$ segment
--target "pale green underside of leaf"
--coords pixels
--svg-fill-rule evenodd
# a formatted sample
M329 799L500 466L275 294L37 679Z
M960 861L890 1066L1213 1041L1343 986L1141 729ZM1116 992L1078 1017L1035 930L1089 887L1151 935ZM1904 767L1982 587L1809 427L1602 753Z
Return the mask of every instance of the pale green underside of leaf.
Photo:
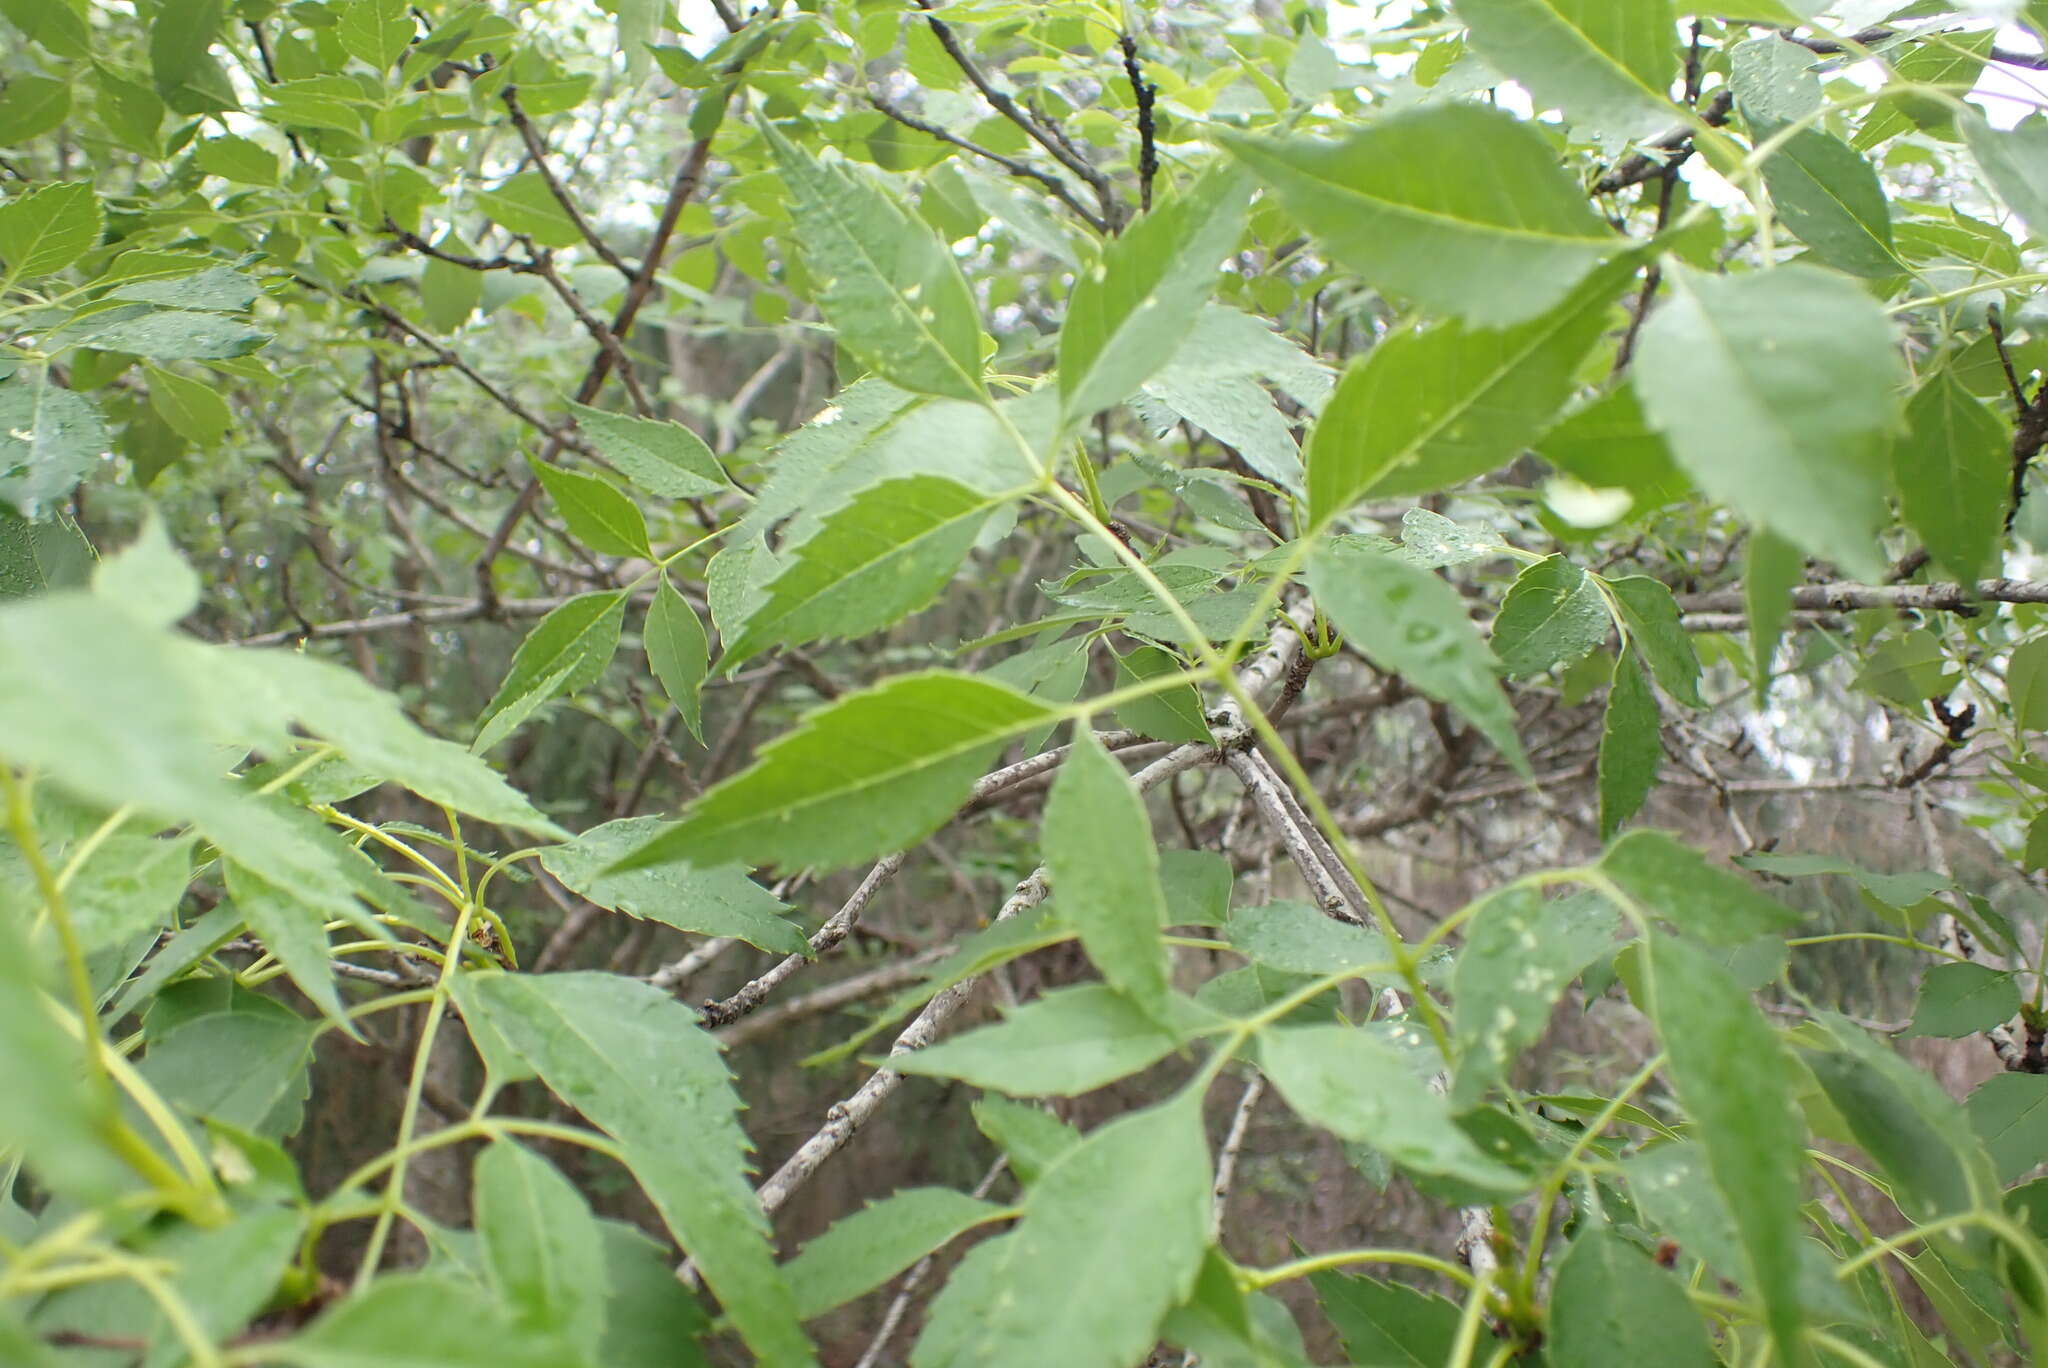
M1377 284L1477 326L1500 326L1521 321L1552 307L1619 243L1558 169L1550 149L1533 130L1506 113L1467 104L1440 104L1377 119L1341 143L1219 134L1220 139L1278 193L1284 205L1335 260Z
M543 849L540 863L566 887L596 905L698 934L734 937L778 954L807 953L807 941L797 928L781 916L789 907L747 876L743 865L701 868L671 863L613 873L609 868L623 856L643 846L668 826L657 817L616 819L584 832L569 844Z
M681 860L695 863L835 867L902 849L938 829L964 799L975 778L1006 739L1057 718L1056 710L1000 684L965 675L934 671L900 677L833 702L763 749L754 766L717 786L690 807L683 822L621 861L624 868Z
M1573 123L1606 133L1635 134L1658 131L1675 117L1667 94L1678 74L1676 13L1669 0L1457 0L1456 13L1468 26L1472 46L1490 63L1528 89L1538 104L1560 107Z

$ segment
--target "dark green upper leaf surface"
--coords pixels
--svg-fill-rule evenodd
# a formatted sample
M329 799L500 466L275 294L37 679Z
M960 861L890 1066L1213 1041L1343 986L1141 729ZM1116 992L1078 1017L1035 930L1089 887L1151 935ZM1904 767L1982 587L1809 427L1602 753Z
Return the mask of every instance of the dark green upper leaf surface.
M28 378L18 373L0 379L0 504L9 505L24 518L40 518L49 506L65 497L111 447L112 440L100 411L90 399L42 379Z
M509 1140L490 1144L478 1158L473 1171L473 1217L492 1287L525 1327L544 1335L558 1335L572 1343L590 1343L602 1333L608 1291L602 1233L584 1197L566 1177L539 1155Z
M1639 811L1655 783L1663 755L1661 736L1662 714L1635 652L1631 647L1617 657L1610 684L1597 765L1600 835L1609 840L1620 826Z
M807 1320L868 1292L965 1231L999 1216L1003 1208L947 1188L922 1187L900 1190L835 1222L825 1233L810 1241L784 1269L796 1296L800 1316Z
M1552 1008L1573 978L1603 951L1611 950L1618 922L1612 907L1592 894L1547 901L1535 890L1513 890L1490 895L1468 924L1452 980L1459 1062L1451 1095L1453 1105L1464 1107L1480 1101L1488 1085L1500 1078L1521 1051L1539 1041L1548 1025Z
M1081 1094L1147 1067L1183 1045L1183 1035L1114 990L1097 983L1053 991L1013 1011L1001 1022L913 1052L891 1056L888 1066L901 1072L956 1078L1019 1096Z
M1784 222L1824 263L1855 275L1882 278L1901 274L1904 268L1893 253L1889 203L1875 170L1856 150L1829 134L1807 127L1791 137L1764 165L1765 182Z
M1862 577L1876 579L1885 568L1877 533L1886 523L1883 441L1896 425L1901 367L1892 326L1877 304L1847 279L1797 265L1729 277L1708 277L1681 266L1667 272L1671 293L1643 327L1634 374L1647 416L1667 436L1679 465L1705 490L1745 517Z
M557 1338L538 1335L521 1325L483 1290L463 1280L440 1275L412 1273L381 1277L364 1292L334 1305L298 1336L267 1349L276 1361L308 1368L556 1368L575 1361L574 1351Z
M1610 1230L1595 1228L1577 1236L1559 1266L1551 1296L1547 1351L1559 1361L1580 1368L1638 1368L1651 1363L1664 1368L1712 1368L1721 1361L1712 1350L1706 1328L1678 1279Z
M1996 1074L1979 1085L1967 1098L1966 1109L1970 1124L1989 1152L2000 1182L2012 1182L2048 1159L2048 1076L2010 1072Z
M1078 277L1059 336L1058 372L1062 404L1070 420L1079 421L1126 398L1175 354L1212 291L1224 258L1234 249L1242 229L1250 187L1240 171L1216 166L1170 203L1154 209L1110 243L1100 263Z
M1705 706L1698 690L1700 665L1689 633L1685 630L1679 608L1668 586L1646 576L1624 576L1607 582L1631 644L1667 694L1692 709Z
M1513 712L1494 674L1499 663L1472 625L1464 600L1443 579L1385 554L1333 542L1319 547L1310 560L1309 579L1317 604L1376 665L1400 674L1424 694L1451 704L1494 743L1525 776L1530 772L1515 726Z
M784 554L782 573L767 586L767 601L748 618L745 630L726 646L720 669L727 670L774 644L799 645L820 639L861 636L885 628L931 603L944 589L1003 498L984 495L948 479L915 476L875 485L829 516L813 537Z
M470 749L479 753L494 747L551 698L587 687L602 675L616 650L624 616L626 593L613 589L579 595L553 609L534 626L515 653L507 675L480 718L479 732Z
M1368 1142L1398 1164L1424 1174L1446 1176L1503 1194L1517 1193L1526 1185L1521 1175L1485 1154L1453 1121L1448 1100L1428 1087L1407 1058L1376 1036L1347 1025L1268 1029L1260 1035L1260 1066L1292 1108L1306 1120L1345 1139Z
M599 554L648 557L652 555L645 520L639 508L618 489L596 476L560 468L535 460L531 467L565 521L571 534L588 549Z
M1633 262L1597 272L1560 304L1533 320L1503 330L1447 322L1418 331L1398 331L1378 343L1344 374L1312 432L1308 452L1308 482L1312 521L1320 526L1339 515L1362 493L1386 496L1450 489L1512 460L1570 396L1578 368L1607 325L1610 305L1634 271Z
M834 867L881 855L921 840L949 817L1005 739L1052 720L1057 714L1040 702L985 679L935 671L899 677L831 703L764 748L754 766L714 788L690 807L684 821L625 858L629 867L680 859L695 863Z
M693 431L681 424L610 413L572 403L579 427L601 456L629 480L651 494L666 498L686 498L715 495L727 487L727 480L713 453Z
M4 267L4 278L13 281L31 280L60 271L78 259L99 240L102 224L101 205L90 184L83 181L48 185L0 203L0 267Z
M1156 1339L1160 1319L1192 1289L1209 1240L1210 1163L1198 1099L1185 1098L1110 1121L1054 1161L1027 1193L1022 1218L1011 1233L977 1248L932 1303L926 1326L911 1356L912 1368L1122 1368L1141 1359ZM1132 1240L1142 1239L1143 1257L1133 1257Z
M1992 571L2010 494L2012 454L2010 428L1995 410L1969 393L1950 366L1927 378L1906 406L1906 431L1892 446L1892 467L1906 519L1937 561L1958 580L1969 583Z
M534 1067L552 1090L619 1141L630 1167L757 1357L776 1368L813 1364L815 1356L796 1325L794 1299L771 1259L763 1213L745 1174L749 1143L736 1118L740 1104L717 1046L684 1006L646 984L603 973L489 975L478 976L471 991L503 1038Z
M1649 960L1654 972L1654 1016L1674 1080L1706 1155L1708 1168L1740 1234L1752 1292L1762 1299L1768 1331L1786 1362L1797 1362L1802 1312L1798 1297L1801 1185L1807 1129L1796 1112L1797 1072L1778 1037L1728 972L1703 953L1672 937L1652 936Z
M1598 867L1650 915L1666 921L1687 934L1715 945L1738 945L1766 934L1781 931L1797 922L1799 914L1759 891L1748 878L1710 864L1704 856L1662 831L1637 830L1623 836L1611 845Z
M1511 587L1494 622L1490 644L1509 677L1526 677L1574 662L1604 643L1612 630L1610 615L1594 581L1562 555L1553 555L1524 569Z
M1162 935L1168 912L1160 879L1158 850L1143 800L1120 765L1084 727L1063 763L1047 801L1043 823L1044 859L1052 880L1058 915L1078 928L1083 946L1106 980L1151 1014L1163 1015L1168 993L1169 961Z
M2014 976L1977 963L1947 961L1928 968L1922 979L1908 1035L1954 1038L1974 1034L2008 1022L2020 1010L2021 992Z
M826 165L794 145L770 125L762 125L791 200L805 265L824 285L818 300L843 346L883 378L911 391L973 401L982 398L979 314L972 295L948 246L866 175L843 163Z
M1549 147L1531 127L1501 111L1473 104L1438 104L1375 120L1342 142L1223 135L1223 142L1278 192L1284 205L1338 263L1377 284L1478 327L1520 322L1553 306L1619 244L1576 186L1558 170Z
M1406 1285L1324 1271L1310 1275L1321 1309L1338 1332L1351 1362L1395 1368L1441 1368L1453 1355L1461 1317L1457 1302Z

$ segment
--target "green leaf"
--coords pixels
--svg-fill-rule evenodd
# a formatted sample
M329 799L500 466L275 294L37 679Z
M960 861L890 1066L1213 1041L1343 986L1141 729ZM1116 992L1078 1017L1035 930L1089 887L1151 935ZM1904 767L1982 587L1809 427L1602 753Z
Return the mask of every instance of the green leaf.
M1619 607L1629 640L1665 692L1686 707L1699 708L1705 705L1698 691L1700 667L1689 633L1684 628L1680 611L1668 585L1645 576L1627 576L1607 581L1608 588Z
M1978 1143L1964 1110L1935 1079L1839 1015L1817 1012L1814 1018L1836 1047L1831 1050L1801 1049L1801 1057L1860 1146L1889 1179L1891 1198L1916 1225L1948 1215L1996 1207L2000 1183L1984 1146ZM1981 1257L1990 1248L1986 1232L1970 1231L1949 1246L1949 1252Z
M575 1352L556 1338L537 1335L517 1323L479 1287L465 1280L432 1274L402 1273L377 1278L364 1291L334 1305L297 1337L265 1346L266 1357L302 1368L556 1368L579 1361Z
M576 1344L593 1344L603 1331L607 1285L603 1236L581 1192L547 1161L510 1140L499 1140L484 1148L472 1170L474 1223L492 1288L525 1328Z
M224 0L188 0L184 3L160 7L150 31L149 56L155 88L172 110L181 114L198 115L232 111L239 107L228 78L209 51L221 32Z
M1407 1058L1369 1032L1341 1024L1267 1029L1259 1034L1260 1067L1301 1118L1344 1139L1369 1143L1399 1165L1421 1174L1451 1177L1503 1195L1520 1192L1527 1185L1522 1175L1488 1157L1452 1119L1448 1099L1430 1089Z
M579 230L548 186L547 178L540 171L525 171L512 176L491 189L478 192L472 197L475 206L508 232L528 236L543 247L561 249L573 246L582 240ZM376 0L358 0L359 3L372 3Z
M783 1269L796 1297L799 1317L806 1321L869 1292L966 1231L1006 1215L1003 1207L949 1189L932 1186L899 1190L838 1221L806 1245Z
M914 1368L1123 1368L1144 1358L1166 1313L1191 1292L1208 1246L1211 1170L1198 1099L1189 1097L1122 1117L1098 1129L1049 1167L1026 1195L1022 1216L1014 1231L976 1247L935 1299L910 1361ZM1142 1231L1146 1257L1131 1258L1128 1240Z
M1875 301L1845 278L1797 265L1737 276L1711 277L1675 264L1666 273L1672 293L1641 331L1633 379L1648 417L1669 440L1677 462L1703 489L1748 519L1863 578L1877 579L1885 569L1877 533L1887 522L1881 443L1895 425L1901 368L1891 324Z
M1819 116L1825 101L1819 77L1814 70L1817 59L1812 51L1774 34L1737 42L1728 48L1731 84L1738 107L1757 139L1767 138L1787 124Z
M1993 567L2011 487L2011 435L2006 423L1993 409L1969 393L1950 367L1941 369L1923 383L1906 407L1906 432L1892 446L1892 466L1906 520L1941 566L1963 583L1974 581Z
M782 556L783 572L769 584L767 602L755 611L736 640L728 642L720 667L726 670L773 644L798 645L822 639L862 636L880 630L929 605L949 583L994 510L1022 491L991 498L950 480L929 476L916 476L875 485L832 514L810 539Z
M1970 1125L1989 1153L2000 1183L2010 1183L2038 1166L2048 1154L2048 1076L2009 1072L1992 1075L1972 1091L1965 1105Z
M744 1173L749 1143L736 1118L740 1104L717 1046L686 1008L647 984L597 972L542 975L479 974L471 991L503 1038L532 1064L553 1091L618 1141L629 1166L761 1364L777 1367L814 1364L813 1352L797 1327L793 1297L771 1259L765 1218Z
M1507 463L1529 444L1572 393L1580 365L1608 326L1610 305L1637 268L1631 259L1596 273L1554 308L1527 322L1503 330L1451 322L1395 333L1381 340L1345 372L1311 433L1307 456L1311 522L1320 527L1341 514L1361 493L1389 496L1453 488Z
M882 378L910 391L968 400L982 399L980 329L975 300L949 248L919 219L873 181L846 164L823 165L766 123L761 126L791 197L791 211L806 268L822 284L817 303L836 331L839 345Z
M1080 421L1125 399L1174 356L1214 289L1223 260L1234 250L1243 228L1250 187L1240 171L1213 165L1183 195L1145 215L1110 242L1098 264L1078 275L1059 334L1058 374L1062 406L1070 422Z
M973 1102L972 1113L977 1127L1006 1154L1011 1169L1021 1183L1032 1184L1056 1159L1081 1142L1080 1132L1041 1105L1016 1102L996 1094L987 1094Z
M110 1092L88 1088L85 1056L79 1039L63 1029L48 1010L40 956L33 954L22 935L23 914L0 918L0 1085L10 1097L36 1100L33 1106L0 1107L0 1142L23 1155L38 1181L61 1193L87 1201L108 1200L135 1183L134 1178L108 1141L117 1122Z
M1774 204L1785 223L1824 263L1854 275L1887 279L1906 270L1894 254L1889 204L1876 172L1860 153L1835 137L1812 127L1794 133L1764 165L1765 181Z
M1902 46L1891 66L1896 81L1967 91L1975 86L1997 35L1995 27L1977 32L1942 34L1927 41ZM1916 94L1889 94L1872 107L1852 141L1857 150L1867 150L1894 136L1917 127L1934 130L1944 129L1955 119L1954 103Z
M700 935L735 937L779 955L808 953L808 943L797 927L782 917L789 907L749 877L741 864L702 868L672 862L612 873L612 865L665 830L668 825L654 816L613 820L584 832L571 843L545 848L539 857L544 868L564 886L598 906Z
M2007 205L2037 233L2048 229L2048 120L2034 114L2005 130L1993 129L1978 112L1968 111L1958 118L1966 143L1984 174Z
M1320 545L1310 559L1309 582L1317 604L1375 666L1400 675L1422 693L1451 705L1495 744L1525 778L1532 773L1515 729L1514 712L1494 675L1498 662L1469 620L1466 602L1443 579L1384 554L1340 543Z
M635 1228L615 1220L600 1221L610 1295L605 1308L605 1331L594 1358L606 1368L711 1368L698 1342L709 1328L708 1318L694 1295L676 1278L667 1249Z
M218 388L203 381L187 377L146 364L143 370L148 382L150 404L172 429L203 450L215 447L233 426L233 417Z
M1318 976L1365 971L1392 962L1392 951L1380 933L1336 921L1309 903L1285 900L1237 910L1228 919L1228 942L1255 963L1288 973Z
M1460 316L1475 327L1495 327L1523 321L1554 306L1619 243L1588 205L1582 191L1557 169L1552 149L1533 128L1504 112L1472 104L1443 103L1376 119L1340 143L1219 133L1219 139L1278 193L1282 203L1338 264L1438 312Z
M1706 1156L1709 1171L1738 1229L1749 1275L1745 1286L1763 1302L1765 1323L1780 1358L1789 1363L1800 1362L1799 1339L1803 1312L1798 1298L1801 1188L1807 1134L1793 1102L1798 1089L1796 1072L1779 1039L1729 973L1707 955L1672 937L1652 936L1647 960L1654 973L1653 1016L1668 1058L1668 1067Z
M570 404L581 430L599 454L623 475L651 495L673 499L703 497L722 493L729 486L724 472L704 441L683 424L609 413L578 404Z
M434 257L425 262L419 282L423 315L429 328L437 332L451 332L466 324L482 301L484 282L484 273ZM450 231L435 245L444 253L461 256L473 255L473 247Z
M246 355L270 343L272 336L240 320L215 313L181 309L138 311L114 310L58 334L52 342L163 360L227 359Z
M1005 1015L1004 1021L916 1051L889 1056L888 1067L902 1073L955 1078L1017 1096L1078 1095L1141 1070L1182 1046L1184 1037L1105 984L1087 984L1053 991Z
M1459 1305L1446 1298L1404 1285L1326 1271L1310 1275L1320 1308L1340 1335L1348 1361L1387 1368L1439 1368L1452 1360L1461 1318Z
M1608 1228L1593 1228L1574 1238L1558 1268L1550 1300L1546 1351L1558 1361L1579 1368L1634 1368L1653 1363L1663 1368L1712 1368L1721 1362L1711 1347L1708 1334L1682 1283Z
M102 212L99 200L89 182L48 184L30 193L15 196L0 206L0 261L5 263L6 278L12 281L32 280L54 274L75 262L98 242L102 227Z
M1613 842L1597 867L1645 910L1687 934L1712 945L1735 946L1785 929L1799 921L1799 914L1758 891L1747 878L1710 864L1704 856L1663 831L1635 830Z
M1630 0L1623 5L1607 0L1457 0L1456 14L1468 27L1470 44L1487 62L1528 89L1538 107L1559 107L1576 126L1620 134L1658 131L1674 117L1668 93L1678 74L1676 12L1671 0Z
M1598 758L1599 825L1601 839L1609 840L1620 827L1638 812L1656 782L1662 758L1661 713L1632 645L1617 657L1611 679Z
M1639 509L1649 509L1679 500L1688 492L1689 484L1673 463L1667 443L1646 424L1634 387L1625 382L1568 414L1537 441L1535 451L1547 462L1591 487L1626 489Z
M1120 725L1157 740L1183 742L1205 742L1211 739L1200 692L1191 681L1121 703L1115 711ZM1184 668L1182 662L1160 647L1141 646L1115 659L1117 687L1121 688L1165 675L1180 675Z
M199 142L192 150L193 163L205 172L241 184L275 187L279 181L278 157L267 148L249 139L230 133Z
M1450 1098L1454 1107L1470 1107L1482 1100L1487 1085L1503 1078L1518 1055L1543 1037L1554 1005L1572 981L1601 953L1611 950L1618 923L1614 910L1596 895L1547 900L1537 890L1504 890L1486 898L1466 927L1464 948L1458 954L1452 984L1459 1061Z
M306 1072L316 1034L314 1025L267 998L245 993L225 1010L204 1013L173 1026L151 1042L139 1069L164 1098L190 1113L275 1140L298 1131L310 1085Z
M266 696L278 714L295 720L308 732L334 745L355 767L405 787L426 800L487 821L547 836L562 836L562 830L486 763L454 743L424 733L406 716L395 696L379 689L351 670L310 656L281 651L234 651L213 667L254 699Z
M1162 936L1168 913L1160 880L1158 850L1144 802L1121 765L1104 750L1091 729L1082 727L1061 768L1046 803L1042 834L1044 859L1052 881L1058 915L1078 929L1083 947L1109 984L1156 1018L1165 1012L1169 989L1169 957Z
M347 1018L332 972L325 909L300 902L291 892L255 872L231 863L228 868L228 893L253 932L285 968L294 983L330 1022L346 1026Z
M563 515L570 532L590 550L602 554L649 558L653 555L644 518L637 506L617 489L599 477L555 467L535 459L530 462L533 471Z
M1799 265L1738 276L1705 276L1685 266L1672 266L1673 293L1642 330L1633 377L1646 412L1669 439L1677 462L1712 496L1799 546L1872 581L1885 571L1877 534L1886 521L1880 443L1896 423L1896 387L1901 370L1890 323L1871 298L1840 277Z
M1790 590L1804 580L1805 558L1792 544L1765 530L1754 531L1745 550L1743 581L1744 602L1750 625L1750 644L1757 682L1756 695L1760 704L1768 690L1779 640L1791 611Z
M1554 554L1523 569L1505 597L1493 625L1491 645L1510 678L1526 678L1577 661L1604 643L1612 629L1609 614L1596 582L1561 554Z
M2014 975L1971 962L1947 961L1931 967L1923 974L1911 1024L1904 1035L1956 1038L1991 1029L2012 1019L2020 1011L2021 993Z
M11 505L23 518L36 519L49 506L67 496L85 474L92 470L111 446L111 438L99 411L91 400L41 379L27 381L18 374L0 380L0 504Z
M650 667L693 737L703 744L700 690L709 666L709 643L703 626L688 602L679 594L664 574L648 611L643 632L643 643Z
M480 754L503 740L543 704L560 695L577 692L601 678L616 651L627 596L623 590L593 592L575 597L549 612L528 634L514 655L506 677L479 720L479 732L470 749Z
M72 103L70 87L65 81L28 75L15 75L0 93L0 147L17 147L60 127L70 115Z
M162 305L167 309L239 313L249 309L260 291L254 280L241 272L225 266L214 266L194 272L181 271L174 276L130 279L107 291L107 298Z
M405 0L348 0L340 10L336 33L344 51L381 73L389 69L404 55L414 36L415 24Z
M47 521L29 521L0 505L0 601L59 589L83 587L90 577L95 560L93 549L76 523L62 512Z
M721 783L691 805L684 820L620 862L624 868L680 860L696 863L838 867L908 847L933 832L953 814L1005 739L1056 719L1054 709L1004 686L967 675L933 671L900 676L812 712L799 727L766 745L751 768Z

